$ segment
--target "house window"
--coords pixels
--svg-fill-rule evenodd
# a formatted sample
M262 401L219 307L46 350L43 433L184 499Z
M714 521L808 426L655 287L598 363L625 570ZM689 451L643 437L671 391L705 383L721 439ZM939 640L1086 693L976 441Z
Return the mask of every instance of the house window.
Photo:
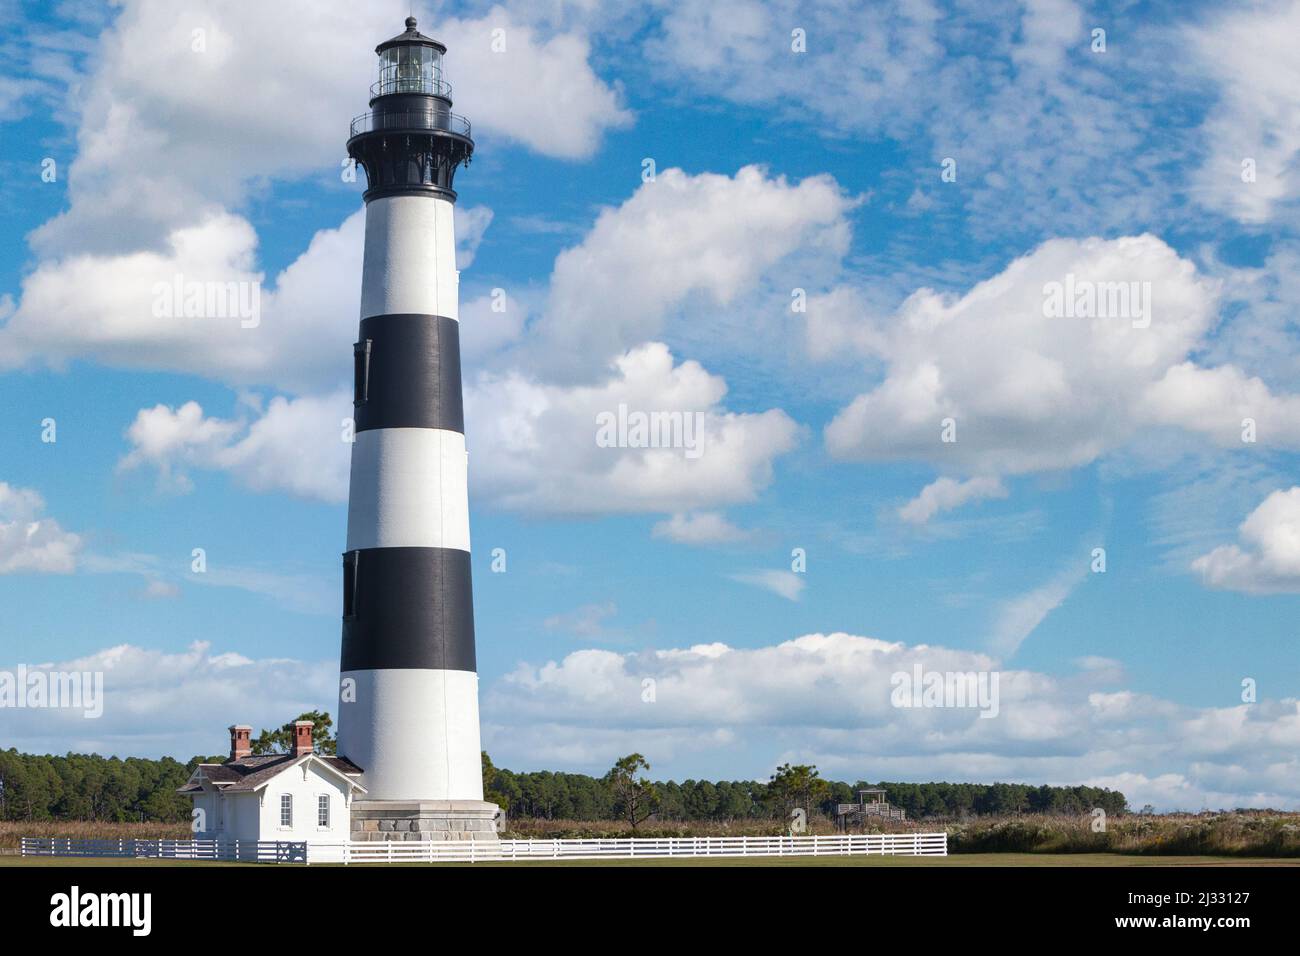
M318 827L322 829L328 829L330 825L330 799L328 795L318 795Z
M289 794L282 794L280 800L280 823L281 827L292 827L293 823L293 818L292 796Z
M366 403L368 399L369 371L372 340L367 339L354 344L354 406L360 406Z
M343 558L344 568L344 586L343 617L349 619L356 616L356 596L357 576L359 560L359 551L352 551L344 554Z

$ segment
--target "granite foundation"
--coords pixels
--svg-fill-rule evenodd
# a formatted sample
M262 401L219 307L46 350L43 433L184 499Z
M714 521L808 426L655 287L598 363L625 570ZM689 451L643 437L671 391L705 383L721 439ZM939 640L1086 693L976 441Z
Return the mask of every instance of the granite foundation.
M354 800L350 814L352 840L373 842L392 841L498 840L497 819L502 813L496 804L480 801L457 800L399 801Z

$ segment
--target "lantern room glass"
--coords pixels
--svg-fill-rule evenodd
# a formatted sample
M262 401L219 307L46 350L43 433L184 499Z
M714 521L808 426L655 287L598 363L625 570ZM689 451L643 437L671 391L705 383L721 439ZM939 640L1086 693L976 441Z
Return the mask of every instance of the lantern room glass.
M441 94L444 87L441 77L441 54L432 47L420 45L398 45L385 50L380 54L379 81L376 85L376 95L399 93Z

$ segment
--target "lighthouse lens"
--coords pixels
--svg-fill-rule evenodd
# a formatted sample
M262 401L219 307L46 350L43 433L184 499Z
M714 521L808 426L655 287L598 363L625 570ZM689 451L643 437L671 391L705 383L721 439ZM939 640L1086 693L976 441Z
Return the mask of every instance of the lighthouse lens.
M396 93L428 93L437 94L441 92L441 56L435 49L423 46L401 46L385 50L380 56L380 77L377 92L381 94Z

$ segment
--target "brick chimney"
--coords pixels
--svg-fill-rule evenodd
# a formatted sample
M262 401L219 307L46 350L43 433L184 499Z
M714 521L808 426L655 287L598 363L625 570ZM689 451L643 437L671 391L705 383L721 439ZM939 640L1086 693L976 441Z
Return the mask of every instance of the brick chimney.
M314 752L314 744L312 736L312 731L315 724L311 721L300 720L294 722L292 749L293 756L300 757Z
M252 727L248 725L233 725L228 728L230 733L230 760L235 761L251 755L251 743L250 739Z

